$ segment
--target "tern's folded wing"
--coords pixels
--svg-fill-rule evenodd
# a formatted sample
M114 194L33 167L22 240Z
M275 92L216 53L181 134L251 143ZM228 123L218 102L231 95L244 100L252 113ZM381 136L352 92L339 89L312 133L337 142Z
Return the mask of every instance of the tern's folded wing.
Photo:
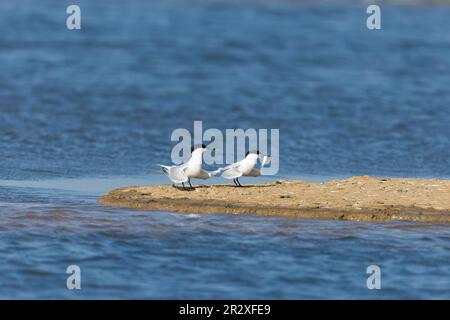
M185 168L181 166L174 166L170 168L169 171L168 177L175 183L180 183L188 181L188 178L185 172Z
M185 182L189 179L185 173L185 167L184 165L180 166L168 166L160 165L161 168L164 174L169 177L169 179L175 183L180 183Z
M222 171L227 170L232 168L236 168L240 166L241 165L241 161L238 161L238 162L231 164L220 169Z
M234 179L242 176L242 172L237 169L239 168L232 167L223 171L221 177L227 179Z
M261 171L259 169L255 168L254 168L245 176L249 176L254 177L259 176L261 175Z

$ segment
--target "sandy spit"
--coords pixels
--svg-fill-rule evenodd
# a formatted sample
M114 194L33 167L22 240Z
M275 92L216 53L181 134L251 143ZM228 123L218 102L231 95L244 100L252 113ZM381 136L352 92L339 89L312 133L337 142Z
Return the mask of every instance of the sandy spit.
M376 221L380 222L397 220L442 223L450 223L450 180L390 178L376 178L364 176L358 176L347 179L332 180L325 183L311 183L298 180L279 180L275 182L244 186L240 188L229 185L195 186L195 190L188 192L170 185L138 186L117 189L98 199L101 204L115 206L151 210L193 213L211 213L252 214L338 220Z

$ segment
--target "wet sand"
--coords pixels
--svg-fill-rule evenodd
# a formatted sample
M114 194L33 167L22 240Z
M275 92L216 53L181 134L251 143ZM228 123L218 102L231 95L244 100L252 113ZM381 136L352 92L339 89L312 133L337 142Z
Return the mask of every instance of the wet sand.
M440 223L450 223L450 180L390 178L375 178L364 176L333 180L323 183L311 183L298 180L280 180L273 182L236 187L229 185L194 186L194 190L188 191L168 185L139 186L116 189L97 200L104 205L151 210L193 213L211 213L252 214L338 220L376 221L380 222L401 220Z

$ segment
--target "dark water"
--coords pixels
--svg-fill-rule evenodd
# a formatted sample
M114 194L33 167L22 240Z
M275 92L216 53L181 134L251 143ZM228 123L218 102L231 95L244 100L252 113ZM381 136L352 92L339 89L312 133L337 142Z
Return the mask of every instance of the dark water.
M68 31L65 26L65 4L60 1L40 1L39 6L30 1L28 5L4 1L0 6L0 84L1 122L0 135L2 151L0 174L7 179L93 175L140 174L153 163L165 162L171 149L170 134L176 128L192 128L193 120L203 120L204 128L280 128L280 173L331 175L338 174L370 174L450 177L450 90L450 20L450 6L430 7L387 7L383 10L382 31L369 32L365 25L366 14L364 6L338 6L265 3L232 4L189 1L79 1L82 12L82 31Z
M220 215L185 215L105 208L96 204L95 198L116 186L166 181L147 173L157 163L167 163L171 149L170 134L176 128L192 128L193 120L203 120L204 128L280 128L280 176L317 179L358 174L450 178L450 19L450 6L382 6L382 31L367 31L365 6L266 1L77 1L82 11L82 31L68 31L65 26L67 1L44 1L0 2L0 227L0 298L343 298L450 298L450 236L448 226L405 224L368 224ZM65 289L65 267L77 263L82 269L82 291L75 292ZM367 291L365 267L377 263L382 269L382 291Z

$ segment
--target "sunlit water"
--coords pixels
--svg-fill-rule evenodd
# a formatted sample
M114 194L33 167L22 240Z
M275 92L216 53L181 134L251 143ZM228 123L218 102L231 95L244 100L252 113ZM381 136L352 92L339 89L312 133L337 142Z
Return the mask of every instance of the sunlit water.
M83 16L82 32L70 32L65 29L65 3L48 1L0 2L0 298L450 298L450 231L448 226L410 223L374 223L340 222L237 215L154 212L103 207L95 199L116 187L167 182L150 171L157 163L168 163L171 147L170 134L174 128L192 128L193 120L202 120L205 128L280 128L280 172L275 178L304 178L313 182L359 174L366 175L450 178L450 111L450 31L449 7L384 7L382 32L368 32L365 26L365 7L354 5L318 5L271 1L227 2L181 1L79 1ZM70 292L66 287L66 268L73 263L82 268L82 290ZM382 290L368 290L366 268L374 263L382 269Z

